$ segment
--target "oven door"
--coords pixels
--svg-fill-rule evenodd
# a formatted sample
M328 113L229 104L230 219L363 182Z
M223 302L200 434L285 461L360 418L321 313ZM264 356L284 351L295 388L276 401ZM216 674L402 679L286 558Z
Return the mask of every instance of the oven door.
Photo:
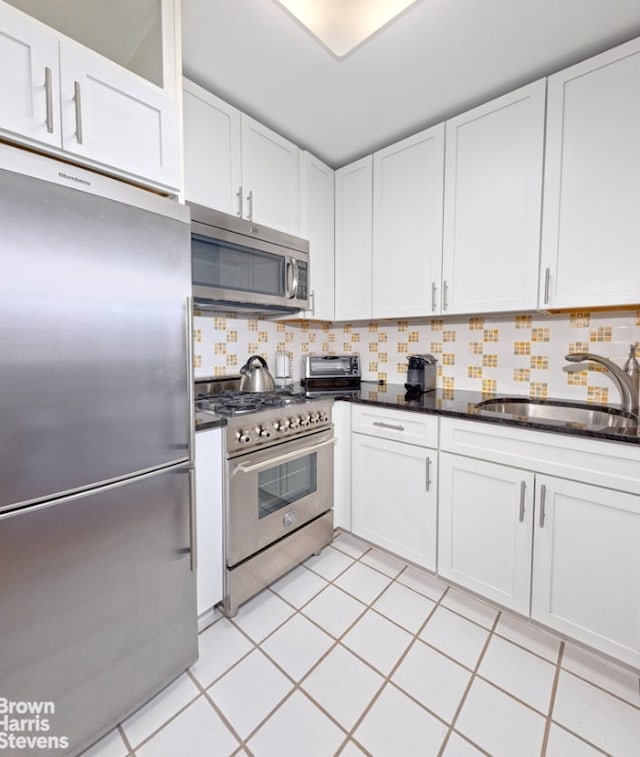
M331 428L312 435L228 460L226 551L227 566L231 567L333 507L334 434Z

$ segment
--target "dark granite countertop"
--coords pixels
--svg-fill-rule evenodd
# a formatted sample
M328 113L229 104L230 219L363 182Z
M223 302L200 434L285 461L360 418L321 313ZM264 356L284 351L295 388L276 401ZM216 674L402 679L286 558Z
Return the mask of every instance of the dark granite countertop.
M637 428L633 430L599 429L581 427L577 424L555 421L522 420L512 415L494 412L480 412L475 408L475 404L489 397L479 392L466 390L449 390L437 389L417 397L407 395L403 385L397 384L382 385L371 382L362 382L360 391L333 395L338 399L392 409L420 412L463 419L572 435L603 440L640 444L640 433ZM499 395L516 397L517 395ZM551 397L548 402L554 402Z
M220 428L227 425L227 419L209 411L195 411L195 431L197 432L214 428Z

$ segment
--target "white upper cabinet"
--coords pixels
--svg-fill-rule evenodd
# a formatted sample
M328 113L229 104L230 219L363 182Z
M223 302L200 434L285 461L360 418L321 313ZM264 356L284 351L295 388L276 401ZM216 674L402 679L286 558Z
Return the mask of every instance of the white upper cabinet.
M640 299L640 113L640 41L636 39L549 77L548 113L540 300L540 308L552 308L637 304Z
M373 201L372 314L374 318L421 316L437 312L441 276L444 150L444 124L440 124L377 152L373 156Z
M335 320L366 319L371 317L371 304L372 224L372 156L370 155L337 170L335 174Z
M308 152L304 152L301 157L300 166L300 235L310 242L310 266L311 310L304 312L303 317L332 321L335 315L334 298L334 171Z
M186 200L231 214L240 214L242 174L241 169L241 142L240 111L185 78L183 84L184 183Z
M4 73L0 78L0 129L7 136L56 146L60 146L61 138L59 107L59 71L57 35L41 25L34 23L25 16L0 3L0 59Z
M261 224L294 234L299 234L299 150L297 146L243 113L241 117L242 137L242 186L244 197L244 217Z
M187 79L183 80L185 198L190 201L296 235L300 235L300 193L299 189L300 151L297 146Z
M442 312L448 314L494 312L533 309L537 308L537 291L544 135L545 81L541 80L446 121L446 134Z
M62 146L64 151L84 158L89 163L115 169L142 181L148 179L157 184L177 189L180 185L179 132L177 110L174 102L159 88L136 76L109 60L75 43L65 41L60 43Z
M0 2L0 59L4 71L12 73L2 77L0 84L0 135L8 140L66 158L136 182L176 193L180 186L180 148L177 104L174 94L70 39L7 4Z

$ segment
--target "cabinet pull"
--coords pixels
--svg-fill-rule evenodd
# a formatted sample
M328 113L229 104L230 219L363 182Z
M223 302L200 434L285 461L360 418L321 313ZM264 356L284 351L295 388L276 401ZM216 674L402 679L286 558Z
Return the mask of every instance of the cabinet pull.
M78 144L83 144L82 110L81 109L81 90L79 81L74 81L74 98L75 106L76 128L76 138Z
M310 311L312 316L315 316L315 290L312 290L310 294L309 300L310 302Z
M426 491L429 492L431 483L430 475L431 461L431 460L428 456L426 459Z
M548 266L545 270L544 298L544 304L549 304L550 284L550 269Z
M399 431L405 431L404 426L385 423L386 422L373 421L372 425L388 429Z
M253 192L251 189L246 197L248 206L247 220L253 221Z
M545 514L546 486L541 484L540 510L539 525L540 528L544 528Z
M443 311L446 311L448 308L448 284L446 280L443 283Z
M436 281L432 282L432 312L436 312L436 299L437 287L435 282Z
M525 507L526 481L521 481L520 492L520 501L519 518L519 522L524 522Z
M46 128L49 133L53 133L54 129L53 114L52 80L52 71L50 67L45 67L45 82L46 104Z
M243 217L243 188L240 184L238 191L236 192L236 196L238 199L238 210L236 214L241 218Z

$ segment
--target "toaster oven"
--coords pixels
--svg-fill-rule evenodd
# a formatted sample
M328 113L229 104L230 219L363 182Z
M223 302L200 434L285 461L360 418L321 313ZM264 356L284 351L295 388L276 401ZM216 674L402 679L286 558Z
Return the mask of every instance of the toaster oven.
M307 391L331 391L354 390L359 389L361 380L360 357L356 354L331 355L321 354L311 354L303 357L302 374L302 381Z

